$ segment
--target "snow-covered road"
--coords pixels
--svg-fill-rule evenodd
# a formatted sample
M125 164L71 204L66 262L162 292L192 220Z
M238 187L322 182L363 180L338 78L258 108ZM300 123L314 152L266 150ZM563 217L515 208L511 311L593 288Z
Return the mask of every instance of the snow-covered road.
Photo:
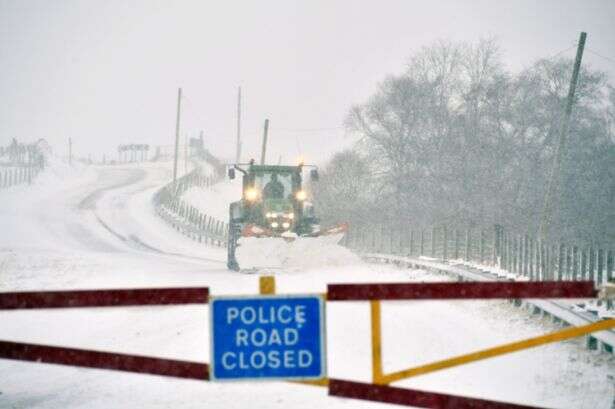
M212 294L256 294L259 277L226 271L224 250L197 243L177 233L156 217L151 199L156 190L170 179L170 165L154 163L111 167L71 169L58 163L32 187L22 186L0 192L0 291L64 289L187 286L209 286ZM135 408L245 408L384 407L380 404L329 398L323 388L278 382L218 384L153 376L0 360L0 408ZM610 409L613 398L614 357L584 350L580 339L517 353L399 382L401 386L550 407ZM206 306L99 308L73 310L7 311L0 313L0 339L105 350L205 362L209 361L209 339ZM384 368L387 372L555 330L554 324L531 317L503 302L419 302L383 302ZM337 378L370 381L369 307L367 303L343 302L327 304L329 374ZM278 292L323 292L327 283L342 282L431 281L448 279L422 271L399 269L393 266L368 265L349 257L347 265L297 269L276 275ZM215 208L224 208L234 192L229 188L221 188L219 197L209 194L208 200L219 200Z

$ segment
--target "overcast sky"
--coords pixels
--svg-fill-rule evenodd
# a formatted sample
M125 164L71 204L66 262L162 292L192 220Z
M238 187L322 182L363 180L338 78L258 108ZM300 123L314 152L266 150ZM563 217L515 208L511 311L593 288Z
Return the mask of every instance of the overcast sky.
M105 152L111 156L119 143L173 144L177 87L184 90L182 133L194 136L203 128L207 145L214 153L232 159L236 132L236 87L243 86L244 159L259 156L263 119L271 119L269 161L293 162L301 153L309 161L321 162L351 140L344 136L343 121L351 105L365 100L387 74L402 71L412 52L441 38L472 42L486 36L497 37L508 69L518 71L535 61L573 46L581 30L588 31L587 48L610 59L586 52L583 63L607 71L615 79L615 0L500 1L337 1L331 0L281 1L127 1L0 0L0 145L6 145L12 137L27 141L45 137L57 153L65 152L68 136L73 138L76 154L98 158ZM563 55L575 57L573 48Z

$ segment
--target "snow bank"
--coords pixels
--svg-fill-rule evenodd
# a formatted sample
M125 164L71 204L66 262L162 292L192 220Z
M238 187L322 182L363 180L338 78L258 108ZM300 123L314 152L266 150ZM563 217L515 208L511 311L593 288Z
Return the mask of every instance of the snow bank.
M290 241L278 238L240 238L236 255L241 269L262 268L280 268L286 270L303 271L324 266L340 266L359 265L363 264L362 260L350 250L337 244L341 240L342 234L321 237L307 238L300 238Z
M238 178L234 180L226 180L214 185L209 188L193 187L189 189L182 195L182 199L199 209L204 213L219 220L228 222L229 207L230 203L240 199L242 190L242 181Z

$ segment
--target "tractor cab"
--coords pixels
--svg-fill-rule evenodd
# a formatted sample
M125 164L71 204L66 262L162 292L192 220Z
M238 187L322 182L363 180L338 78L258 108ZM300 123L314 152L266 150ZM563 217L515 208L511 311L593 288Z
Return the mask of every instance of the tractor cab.
M304 235L312 232L312 226L317 223L311 205L307 200L307 194L303 187L302 176L304 165L294 166L281 166L248 164L247 169L237 165L229 169L229 178L234 179L236 170L243 172L242 199L231 204L231 222L240 224L244 226L252 226L256 228L255 232L266 231L268 235L278 236L284 233L294 233L298 235ZM312 180L318 179L317 172L314 168L310 173Z

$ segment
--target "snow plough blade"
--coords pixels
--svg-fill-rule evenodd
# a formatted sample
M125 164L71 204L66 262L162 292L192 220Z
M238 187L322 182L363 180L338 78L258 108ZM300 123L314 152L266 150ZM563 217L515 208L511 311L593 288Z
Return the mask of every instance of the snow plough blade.
M328 227L327 229L321 230L310 235L312 237L328 236L333 235L340 234L340 240L347 231L349 226L348 223L341 223L334 226Z
M324 265L332 265L345 264L359 260L352 252L339 244L348 229L348 225L344 223L303 236L298 236L294 233L276 234L256 226L247 226L242 230L242 234L237 243L236 256L239 271L245 272L291 270L318 267Z
M277 233L270 229L253 224L248 224L241 230L241 237L255 237L259 238L268 237L294 238L299 237L297 234L288 232ZM319 229L311 233L300 237L316 237L334 235L339 234L343 236L348 230L348 223L341 223L322 230Z

